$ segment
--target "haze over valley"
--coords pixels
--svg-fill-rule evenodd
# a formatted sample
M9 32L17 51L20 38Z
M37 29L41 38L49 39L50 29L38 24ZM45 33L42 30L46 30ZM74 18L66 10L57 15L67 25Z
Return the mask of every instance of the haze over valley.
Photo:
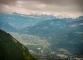
M82 45L83 47L83 16L81 16L75 19L69 18L58 18L52 15L35 15L36 14L28 15L23 15L16 13L11 14L5 13L0 13L1 19L3 20L0 20L0 29L1 29L7 32L20 42L27 47L32 55L38 59L47 59L45 60L54 59L60 59L65 58L65 59L69 57L78 57L78 58L83 56L82 49L83 51ZM33 20L34 15L36 17ZM49 20L48 18L49 16ZM25 24L27 25L24 25Z
M57 60L83 60L83 25L83 7L82 9L83 4L83 0L48 0L0 0L0 44L1 42L0 48L1 56L0 54L0 59L4 60L8 59L12 60L12 59L17 60L22 58L22 60ZM14 57L18 56L17 57L17 58ZM15 54L12 54L13 53ZM11 58L10 57L11 55Z

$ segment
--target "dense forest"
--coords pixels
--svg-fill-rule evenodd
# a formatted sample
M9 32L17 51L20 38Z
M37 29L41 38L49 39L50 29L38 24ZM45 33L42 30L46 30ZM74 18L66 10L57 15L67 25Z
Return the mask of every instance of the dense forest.
M29 52L27 48L14 38L8 33L4 32L5 31L0 30L0 60L36 60Z

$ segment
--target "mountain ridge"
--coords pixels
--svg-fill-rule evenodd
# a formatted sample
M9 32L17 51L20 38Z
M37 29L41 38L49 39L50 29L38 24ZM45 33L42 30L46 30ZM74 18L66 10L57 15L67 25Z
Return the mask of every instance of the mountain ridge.
M18 32L18 30L6 22L0 22L0 29L1 29L7 32Z

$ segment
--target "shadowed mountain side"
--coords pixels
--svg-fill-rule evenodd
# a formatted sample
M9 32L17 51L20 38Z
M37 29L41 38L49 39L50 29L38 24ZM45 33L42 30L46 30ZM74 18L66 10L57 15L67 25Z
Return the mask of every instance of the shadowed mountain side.
M18 32L18 30L6 22L1 22L0 20L0 29L1 29L7 32Z
M27 48L14 38L8 33L4 32L5 31L0 30L0 60L36 60L29 52Z

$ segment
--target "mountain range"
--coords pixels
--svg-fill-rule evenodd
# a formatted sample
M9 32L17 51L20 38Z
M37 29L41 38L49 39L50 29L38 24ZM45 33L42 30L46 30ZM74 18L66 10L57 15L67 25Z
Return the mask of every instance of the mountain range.
M78 56L83 56L82 49L83 51L82 45L83 47L83 19L76 20L72 21L70 19L70 21L66 19L54 19L52 20L47 20L40 22L37 24L31 27L28 27L22 30L21 32L27 34L34 35L45 38L51 43L51 49L54 51L58 51L58 49L63 48L69 51L69 52ZM63 50L62 53L64 54Z
M0 29L1 29L9 33L13 36L15 37L13 38L20 39L17 41L19 41L27 47L29 47L30 52L35 56L41 58L43 57L44 58L48 60L52 59L52 58L54 59L58 57L59 58L63 57L61 56L68 57L78 57L82 58L83 56L83 51L82 53L83 49L82 47L83 45L83 16L79 16L79 17L75 19L69 18L56 18L55 16L51 15L39 15L35 14L25 15L14 13L10 14L6 13L0 13ZM41 51L41 55L40 53Z
M50 15L45 15L41 14L43 15L32 14L26 15L15 13L16 12L9 14L11 13L5 13L1 12L0 15L0 21L9 23L9 24L19 30L23 29L24 28L29 26L33 26L39 22L45 20L52 19L56 18L54 16Z
M51 34L51 35L58 31L63 30L67 30L68 29L72 31L71 29L77 29L81 31L83 31L83 27L82 29L83 25L83 20L82 19L80 20L75 20L69 19L71 20L67 19L55 19L51 20L46 20L42 21L31 27L27 27L21 30L21 32L35 35L47 35ZM77 19L78 19L78 18L77 17Z
M1 22L0 20L0 29L1 29L7 32L18 32L18 30L17 29L6 22Z

